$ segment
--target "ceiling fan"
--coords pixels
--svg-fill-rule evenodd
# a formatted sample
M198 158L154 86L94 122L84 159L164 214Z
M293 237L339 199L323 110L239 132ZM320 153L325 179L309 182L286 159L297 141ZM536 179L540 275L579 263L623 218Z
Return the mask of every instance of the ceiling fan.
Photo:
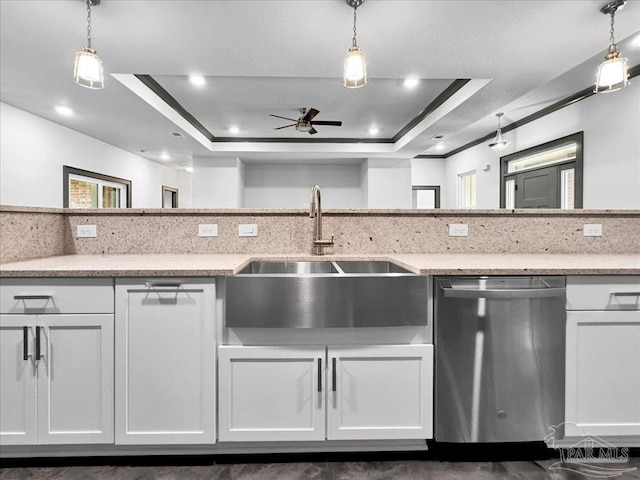
M302 132L307 132L312 135L317 133L317 131L314 127L315 125L334 126L342 126L342 121L312 121L315 116L319 113L319 110L312 108L300 108L301 115L297 120L277 115L270 114L270 116L296 122L292 124L274 128L274 130L277 130L294 126L296 130Z

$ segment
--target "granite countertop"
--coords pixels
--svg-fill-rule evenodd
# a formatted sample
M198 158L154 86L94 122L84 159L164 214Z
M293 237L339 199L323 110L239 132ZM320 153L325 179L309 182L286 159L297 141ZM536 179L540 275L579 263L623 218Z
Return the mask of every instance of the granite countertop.
M149 277L226 276L235 274L251 261L268 261L371 260L390 261L415 273L425 275L467 275L490 274L495 275L558 274L596 274L601 275L640 274L640 254L506 254L502 253L482 254L425 254L326 255L321 257L307 254L153 254L127 255L66 255L0 264L0 277L128 277L145 276Z

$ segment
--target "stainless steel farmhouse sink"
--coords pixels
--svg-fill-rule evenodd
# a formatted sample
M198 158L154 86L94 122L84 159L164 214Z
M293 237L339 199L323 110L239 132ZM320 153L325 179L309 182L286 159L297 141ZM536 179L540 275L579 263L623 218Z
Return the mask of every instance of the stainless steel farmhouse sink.
M237 274L226 278L226 323L227 327L262 328L317 328L340 327L371 327L425 325L427 321L427 277L417 275L389 262L336 261L315 261L311 262L252 262Z

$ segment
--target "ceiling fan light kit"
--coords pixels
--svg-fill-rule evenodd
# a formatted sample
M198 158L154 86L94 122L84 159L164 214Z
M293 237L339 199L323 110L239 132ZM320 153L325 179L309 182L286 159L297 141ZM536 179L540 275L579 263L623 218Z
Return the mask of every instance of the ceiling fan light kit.
M86 0L87 14L87 46L77 52L75 58L73 79L75 83L81 86L92 89L100 89L104 88L104 70L102 61L91 46L91 7L99 4L101 0Z
M629 85L628 59L620 56L620 54L615 43L614 32L615 13L626 4L626 0L615 0L604 5L600 11L606 15L610 15L610 46L605 61L601 63L598 67L596 75L596 81L594 89L594 93L605 93L617 91Z
M494 140L488 145L492 150L496 151L500 151L505 149L510 143L502 137L501 126L500 120L504 113L500 112L495 114L498 119L498 128Z
M352 45L344 59L343 76L343 85L348 88L358 88L366 85L368 78L368 70L365 55L360 49L357 44L356 34L357 8L363 4L365 0L346 0L347 5L353 8L353 34Z

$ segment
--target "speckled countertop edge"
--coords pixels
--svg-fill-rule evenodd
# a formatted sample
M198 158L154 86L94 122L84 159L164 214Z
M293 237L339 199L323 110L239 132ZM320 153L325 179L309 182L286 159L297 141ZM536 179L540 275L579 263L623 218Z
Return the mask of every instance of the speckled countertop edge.
M419 275L525 275L529 274L550 275L640 275L640 254L617 254L611 255L589 254L422 254L328 255L320 257L302 253L298 254L247 254L211 255L189 254L129 255L67 255L0 264L0 277L6 278L17 277L185 277L228 276L237 273L250 261L359 261L390 261Z

